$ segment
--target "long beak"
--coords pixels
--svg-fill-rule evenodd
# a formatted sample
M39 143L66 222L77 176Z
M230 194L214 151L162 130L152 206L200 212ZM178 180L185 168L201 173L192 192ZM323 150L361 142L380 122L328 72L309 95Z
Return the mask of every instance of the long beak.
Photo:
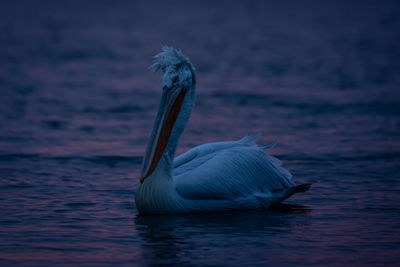
M143 165L143 170L142 175L140 180L142 184L146 178L151 175L156 168L166 148L175 122L178 116L184 99L188 88L178 88L180 89L170 90L166 95L166 100L162 104L156 122L155 129L153 129L152 139L151 140L145 158Z

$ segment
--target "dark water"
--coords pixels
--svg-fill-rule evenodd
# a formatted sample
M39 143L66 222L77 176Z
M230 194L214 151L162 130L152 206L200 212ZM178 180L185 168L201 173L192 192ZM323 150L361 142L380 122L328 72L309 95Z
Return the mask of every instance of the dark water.
M400 261L400 176L400 87L400 5L395 1L217 1L165 1L161 2L135 1L8 1L0 6L0 265L161 265L290 265L357 265L394 266ZM178 151L183 152L196 145L208 142L237 139L248 133L263 132L260 143L267 144L277 139L280 143L270 153L282 159L298 183L312 182L314 186L307 194L297 195L282 205L265 212L214 213L162 216L138 216L134 201L134 189L138 179L141 161L160 97L160 75L148 73L151 58L165 43L178 47L192 60L198 71L198 92L197 103Z

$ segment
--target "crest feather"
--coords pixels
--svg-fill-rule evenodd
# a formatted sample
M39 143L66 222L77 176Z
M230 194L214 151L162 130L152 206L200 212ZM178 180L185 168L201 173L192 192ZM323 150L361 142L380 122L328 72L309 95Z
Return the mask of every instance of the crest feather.
M189 59L184 56L180 51L172 47L168 46L164 46L162 49L162 52L154 56L154 62L150 67L150 69L154 72L155 72L161 69L163 71L169 66L173 65L175 66L183 64L187 64L191 66L193 66L192 65Z

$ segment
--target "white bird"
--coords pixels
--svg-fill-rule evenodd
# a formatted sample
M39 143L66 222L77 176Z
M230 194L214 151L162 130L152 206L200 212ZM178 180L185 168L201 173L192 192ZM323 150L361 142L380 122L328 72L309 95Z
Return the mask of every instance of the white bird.
M162 52L154 57L156 62L151 66L154 71L161 70L163 91L159 109L143 161L142 171L140 181L135 194L136 207L140 213L170 213L243 209L265 209L272 205L283 201L295 193L307 191L311 184L296 185L291 181L291 173L283 168L279 160L266 154L266 148L261 147L256 144L259 135L247 136L237 141L218 142L200 145L175 158L174 157L178 142L188 120L195 100L196 80L195 70L190 61L179 51L171 47L164 47Z

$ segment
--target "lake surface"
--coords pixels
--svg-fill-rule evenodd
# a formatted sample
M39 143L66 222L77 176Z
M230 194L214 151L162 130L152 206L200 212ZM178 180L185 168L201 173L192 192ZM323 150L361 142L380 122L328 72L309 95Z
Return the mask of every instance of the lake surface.
M0 247L0 265L5 266L103 265L268 266L304 265L309 266L396 266L400 260L400 135L400 5L394 1L282 1L14 1L0 7ZM148 71L152 58L166 44L175 46L191 59L198 72L197 101L187 128L178 148L178 154L202 143L239 139L247 133L263 132L259 143L265 145L277 140L279 144L269 152L283 161L296 183L314 183L310 191L293 197L284 204L263 212L250 211L159 216L139 216L134 203L134 191L139 178L142 159L161 95L161 77Z

